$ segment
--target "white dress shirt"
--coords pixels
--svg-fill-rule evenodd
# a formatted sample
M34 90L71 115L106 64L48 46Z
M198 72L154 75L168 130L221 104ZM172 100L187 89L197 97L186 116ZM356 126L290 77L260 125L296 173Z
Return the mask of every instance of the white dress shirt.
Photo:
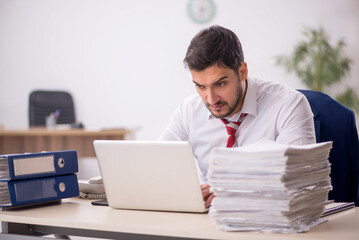
M305 96L301 93L278 83L267 82L257 79L247 78L247 90L242 110L227 120L232 121L236 121L241 113L246 113L248 114L241 124L235 135L238 146L250 144L255 142L262 138L266 138L280 143L301 145L315 143L315 134L313 116L310 106ZM210 151L216 147L226 147L228 136L224 123L219 119L213 116L207 108L198 94L195 94L184 99L176 110L172 116L169 124L161 135L159 140L176 141L188 141L192 146L194 155L197 160L200 169L205 177L209 164L209 159Z

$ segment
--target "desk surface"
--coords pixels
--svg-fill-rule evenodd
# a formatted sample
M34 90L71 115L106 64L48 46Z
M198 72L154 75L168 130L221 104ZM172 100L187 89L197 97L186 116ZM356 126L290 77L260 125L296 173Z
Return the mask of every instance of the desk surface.
M0 221L18 223L22 223L35 225L54 226L66 228L85 229L101 231L118 232L149 235L156 236L168 236L184 238L213 239L295 239L324 239L328 240L333 239L358 239L359 229L359 208L355 208L326 217L328 221L312 228L309 232L296 234L276 234L241 232L231 232L219 231L208 214L175 213L169 212L136 211L112 209L104 206L93 206L89 200L74 199L63 200L62 204L15 211L0 211Z

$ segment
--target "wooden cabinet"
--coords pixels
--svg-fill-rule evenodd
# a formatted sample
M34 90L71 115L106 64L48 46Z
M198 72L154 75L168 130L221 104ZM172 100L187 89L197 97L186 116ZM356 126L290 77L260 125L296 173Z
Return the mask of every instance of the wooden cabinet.
M95 156L93 145L93 141L98 139L115 140L124 140L127 134L134 132L131 130L121 129L94 131L89 131L81 129L61 130L48 130L44 128L32 128L28 130L0 130L0 154L6 154L32 152L69 150L76 149L79 157L91 157Z

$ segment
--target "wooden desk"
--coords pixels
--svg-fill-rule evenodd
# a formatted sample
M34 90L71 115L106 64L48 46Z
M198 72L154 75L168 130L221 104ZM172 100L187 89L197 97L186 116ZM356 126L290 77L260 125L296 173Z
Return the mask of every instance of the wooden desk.
M198 214L166 212L144 211L120 210L102 206L92 206L89 200L82 200L74 197L73 199L63 200L62 204L14 211L0 211L0 221L3 221L2 227L4 235L0 235L0 239L22 239L18 236L11 238L10 233L36 234L37 232L78 236L117 239L224 239L237 239L256 240L277 239L302 240L309 239L313 240L320 239L330 240L334 239L357 240L359 235L359 208L355 208L325 217L328 221L312 228L309 232L294 234L277 234L242 232L232 232L218 231L209 214Z
M133 132L130 130L123 129L94 131L89 131L81 129L61 130L47 130L44 128L35 128L27 130L15 130L11 131L7 130L0 130L0 154L22 153L27 152L55 151L64 150L69 150L76 149L79 157L91 157L95 156L93 145L93 141L96 139L121 140L125 139L126 134Z

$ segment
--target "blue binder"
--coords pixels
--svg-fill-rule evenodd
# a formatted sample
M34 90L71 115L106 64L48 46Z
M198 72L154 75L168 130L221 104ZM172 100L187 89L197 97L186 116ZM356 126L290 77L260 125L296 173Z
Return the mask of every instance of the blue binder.
M43 177L48 176L61 175L78 172L78 161L77 154L76 150L68 150L66 151L58 151L35 153L18 154L0 155L0 180L15 180L33 178Z
M38 178L8 181L0 181L0 207L6 208L7 207L11 207L23 205L29 205L44 202L49 202L66 198L75 197L79 195L79 191L77 178L76 174L70 174L66 175L57 176Z

